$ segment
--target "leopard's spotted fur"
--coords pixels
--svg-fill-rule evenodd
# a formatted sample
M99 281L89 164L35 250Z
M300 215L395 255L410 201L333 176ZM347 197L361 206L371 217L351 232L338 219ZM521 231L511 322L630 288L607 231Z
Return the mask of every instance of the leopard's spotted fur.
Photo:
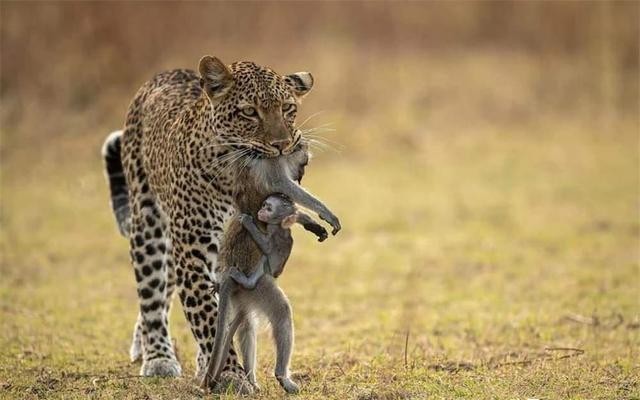
M112 203L121 231L128 236L140 304L131 352L132 360L142 356L141 376L178 376L182 373L169 334L168 313L172 295L176 288L193 335L198 343L197 372L199 378L205 370L215 336L216 300L211 292L223 227L234 212L232 197L238 171L248 160L261 157L284 157L302 145L300 131L294 127L296 104L311 88L313 81L309 73L281 76L269 69L250 62L237 62L228 67L211 57L204 57L200 64L200 74L190 70L177 70L161 73L142 86L129 107L124 130L110 135L103 149L112 195ZM244 376L232 348L224 369L229 376Z

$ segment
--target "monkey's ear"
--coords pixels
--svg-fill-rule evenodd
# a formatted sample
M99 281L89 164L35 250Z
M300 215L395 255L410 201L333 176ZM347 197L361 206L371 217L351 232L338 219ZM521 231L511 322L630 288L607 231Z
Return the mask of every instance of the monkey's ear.
M207 55L202 58L199 63L199 70L201 77L201 84L207 95L212 101L216 101L220 99L233 87L234 83L233 75L227 66L215 57Z
M284 76L285 82L290 86L294 93L297 98L301 98L308 94L312 88L314 83L314 79L312 75L308 72L300 72Z
M281 222L281 227L284 229L290 229L297 221L297 213L294 213L284 218Z

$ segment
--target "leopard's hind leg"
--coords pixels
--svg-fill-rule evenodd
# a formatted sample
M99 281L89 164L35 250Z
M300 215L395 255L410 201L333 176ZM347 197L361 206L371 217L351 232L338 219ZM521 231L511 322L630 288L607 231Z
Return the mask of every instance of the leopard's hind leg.
M159 208L150 196L137 202L134 195L130 241L131 247L131 256L137 284L137 290L140 303L140 311L135 330L140 341L143 361L140 374L144 376L180 376L181 368L176 358L169 331L168 315L173 287L173 262L169 259L170 247L165 236L166 224ZM131 350L135 350L135 341Z

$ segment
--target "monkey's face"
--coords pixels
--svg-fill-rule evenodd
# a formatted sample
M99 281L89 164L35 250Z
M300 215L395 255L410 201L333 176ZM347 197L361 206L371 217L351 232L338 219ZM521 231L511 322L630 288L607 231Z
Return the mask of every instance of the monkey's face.
M259 220L268 224L279 224L288 216L294 214L296 210L294 205L290 202L275 196L270 196L263 202L262 206L258 212L257 217Z

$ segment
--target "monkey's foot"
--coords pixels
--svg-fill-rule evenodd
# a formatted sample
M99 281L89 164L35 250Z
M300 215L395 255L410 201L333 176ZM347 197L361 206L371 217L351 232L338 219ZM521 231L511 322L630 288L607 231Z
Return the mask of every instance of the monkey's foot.
M249 381L252 386L255 393L259 393L261 390L261 386L254 380L256 379L252 380L249 377Z
M287 377L280 377L276 376L276 378L285 391L290 394L296 394L300 391L299 387L291 378Z
M246 378L237 373L230 371L224 371L220 376L219 382L216 383L212 391L213 393L220 394L234 393L241 395L250 395L254 394L254 387Z
M262 389L260 385L258 383L254 382L252 383L251 383L253 390L254 393L256 394L260 393Z
M154 377L158 376L163 377L179 377L181 374L181 367L177 360L170 358L159 358L148 361L144 361L141 368L140 373L141 376L150 377Z

